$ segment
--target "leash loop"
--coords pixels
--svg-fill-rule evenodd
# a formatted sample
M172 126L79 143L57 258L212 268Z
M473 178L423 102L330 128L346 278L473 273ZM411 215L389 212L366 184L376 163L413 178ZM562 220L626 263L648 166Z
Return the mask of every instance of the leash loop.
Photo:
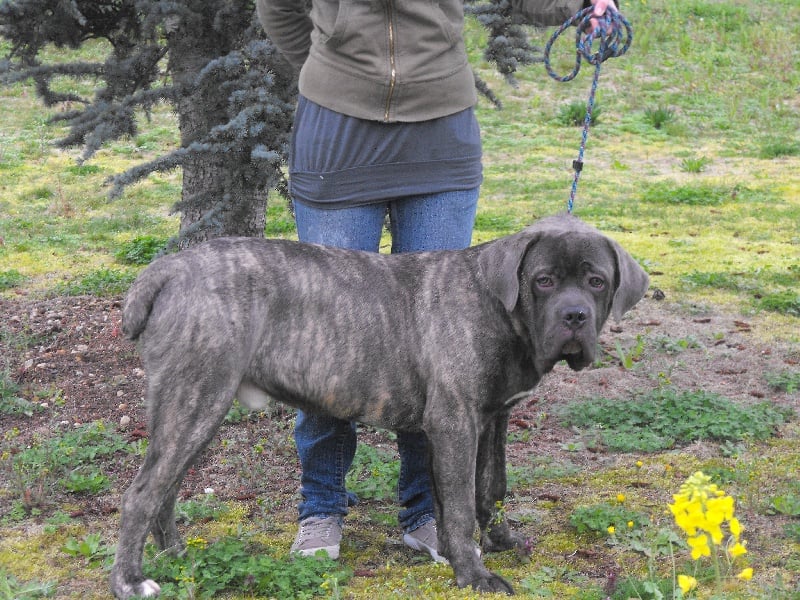
M607 59L624 55L630 47L633 39L633 32L630 23L617 11L609 6L602 16L594 16L594 7L588 7L577 13L552 34L544 49L544 65L550 77L560 82L568 82L575 78L580 70L582 60L594 65L595 69L587 106L578 158L573 162L574 176L568 204L568 212L572 213L579 178L584 164L583 159L602 63ZM551 66L550 55L552 48L558 37L573 25L577 27L575 40L576 54L575 64L572 71L565 75L558 75ZM592 27L591 18L597 19L598 27ZM593 52L594 43L597 42L597 50Z

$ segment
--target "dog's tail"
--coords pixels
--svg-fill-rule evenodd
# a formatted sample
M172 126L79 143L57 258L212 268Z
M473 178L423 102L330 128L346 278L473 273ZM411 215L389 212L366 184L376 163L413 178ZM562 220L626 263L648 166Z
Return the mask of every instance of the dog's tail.
M136 340L145 328L155 301L163 287L174 275L169 256L159 259L146 268L137 278L129 289L124 302L122 321L122 331L129 340Z

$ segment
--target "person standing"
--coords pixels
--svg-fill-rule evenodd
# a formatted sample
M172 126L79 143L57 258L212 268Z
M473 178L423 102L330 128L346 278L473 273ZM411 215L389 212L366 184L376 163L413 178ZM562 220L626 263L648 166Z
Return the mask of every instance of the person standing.
M257 0L258 17L269 38L299 73L299 94L289 156L290 191L300 241L377 252L386 215L389 219L393 253L467 248L471 241L482 175L480 133L474 110L477 99L473 71L468 62L463 35L463 0ZM344 484L356 450L356 424L326 416L298 411L294 434L302 469L298 533L291 552L310 556L321 550L338 559L344 518L355 499ZM440 561L428 464L428 448L424 432L397 432L400 461L398 500L404 509L398 514L405 544ZM596 16L602 15L613 0L512 0L513 11L525 22L538 26L559 25L583 8L594 4Z

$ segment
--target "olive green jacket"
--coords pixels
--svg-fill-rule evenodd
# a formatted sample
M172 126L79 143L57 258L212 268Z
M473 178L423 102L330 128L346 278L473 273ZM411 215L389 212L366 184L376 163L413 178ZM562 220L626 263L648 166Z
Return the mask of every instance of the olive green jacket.
M313 0L309 12L306 0L257 0L258 16L268 36L289 61L300 70L299 89L304 96L321 105L341 113L365 119L384 121L421 121L452 114L475 104L477 100L472 69L468 63L463 38L463 0ZM525 23L542 26L561 24L588 3L583 0L511 0L513 11Z

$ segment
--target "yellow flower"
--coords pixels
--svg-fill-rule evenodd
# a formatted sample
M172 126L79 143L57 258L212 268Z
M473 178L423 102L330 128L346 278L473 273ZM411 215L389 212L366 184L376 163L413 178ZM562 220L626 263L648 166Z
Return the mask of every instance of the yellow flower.
M731 517L729 521L729 526L731 533L738 542L738 540L742 530L740 523L735 517Z
M614 535L615 533L615 527L612 525L607 528L607 530L610 535Z
M685 595L697 587L698 582L694 577L686 575L678 575L677 581L680 588Z
M633 521L628 521L627 523L627 527L630 529L634 528L634 524L635 525Z
M186 540L186 545L190 548L205 549L208 545L208 541L201 537L194 537Z
M635 462L637 468L642 468L643 466L643 461L639 460Z
M744 569L741 572L736 575L736 577L745 581L750 581L748 580L752 579L753 573L753 569L749 567Z
M744 544L737 542L729 549L730 556L734 559L748 552L747 551Z
M702 556L712 556L708 542L708 536L702 533L696 536L687 538L687 542L691 549L691 556L693 560L697 560Z
M620 493L616 496L617 501L620 503L624 503L626 499L626 497L624 494Z

